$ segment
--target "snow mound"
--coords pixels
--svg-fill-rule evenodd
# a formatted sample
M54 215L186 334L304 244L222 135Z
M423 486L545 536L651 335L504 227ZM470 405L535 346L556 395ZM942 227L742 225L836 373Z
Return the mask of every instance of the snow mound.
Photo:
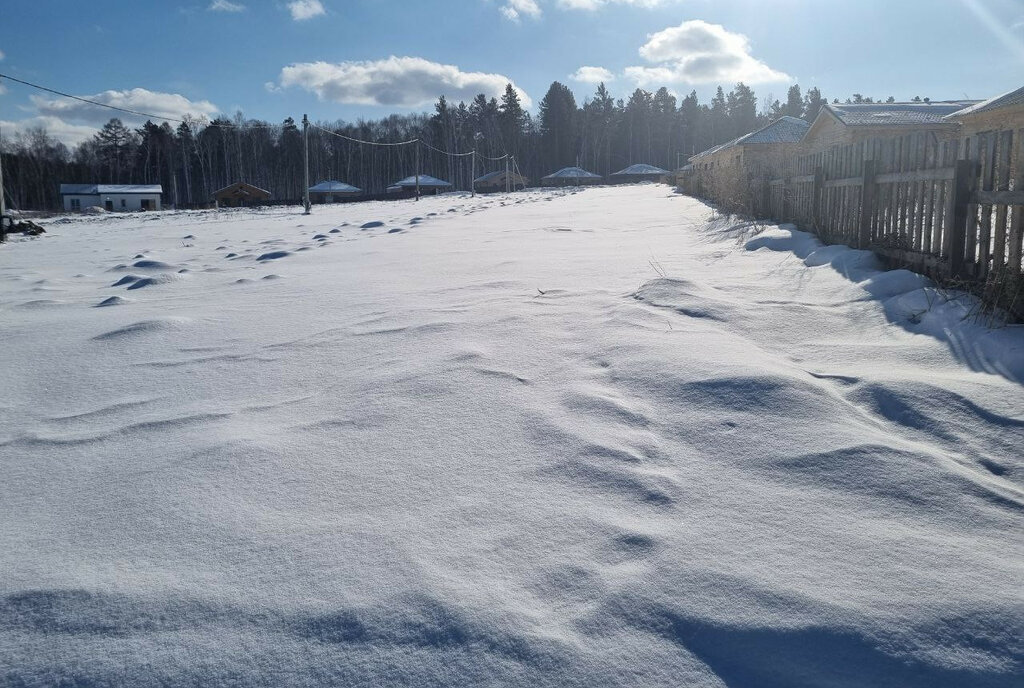
M259 255L256 260L262 262L273 260L277 260L292 255L290 251L281 250L279 251L272 251Z
M111 330L93 337L97 341L102 341L122 339L175 330L188 323L190 319L179 317L164 317L156 319L141 321Z

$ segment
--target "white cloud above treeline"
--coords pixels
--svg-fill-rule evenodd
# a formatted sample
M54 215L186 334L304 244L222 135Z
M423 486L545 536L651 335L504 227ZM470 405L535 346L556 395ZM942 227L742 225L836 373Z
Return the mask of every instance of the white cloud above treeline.
M280 88L299 87L316 94L321 99L347 104L385 106L413 108L432 104L441 95L452 101L468 101L481 92L489 97L500 97L508 83L513 83L524 107L532 106L532 102L526 92L516 87L510 78L502 74L462 71L459 67L432 62L421 57L392 57L374 61L350 61L338 63L317 62L292 64L283 68L279 78Z
M626 67L625 76L640 85L681 83L696 84L731 82L758 83L791 81L791 76L774 69L752 56L749 40L745 35L728 31L724 26L699 20L689 20L649 35L648 42L639 49L639 54L652 65Z
M245 5L227 0L213 0L208 7L208 11L227 12L235 13L243 11L246 9Z
M212 117L219 112L217 106L207 100L193 101L179 94L151 91L142 87L120 91L110 90L80 97L107 105L156 115L155 120L163 117L179 119L186 115ZM141 117L72 99L31 96L30 100L40 115L56 117L69 122L101 125L113 117L118 117L126 121L145 121L146 117Z
M304 21L327 13L320 0L294 0L286 4L294 21Z
M31 105L24 108L29 116L19 120L8 120L0 122L0 127L5 138L39 128L45 129L49 135L70 146L75 145L90 138L104 124L112 118L119 118L128 126L139 126L149 118L158 124L166 118L180 119L187 115L199 118L205 117L211 119L221 111L217 106L207 100L192 100L180 94L152 91L142 88L117 91L113 90L79 96L99 103L155 115L151 118L131 114L71 99L30 96Z
M611 71L603 67L587 66L582 66L569 76L570 79L581 83L596 84L613 81L615 77Z

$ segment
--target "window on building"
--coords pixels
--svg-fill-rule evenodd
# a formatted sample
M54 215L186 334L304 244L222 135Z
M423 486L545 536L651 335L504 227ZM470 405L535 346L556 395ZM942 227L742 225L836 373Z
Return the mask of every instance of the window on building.
M81 210L81 199L74 198L70 200L70 208L73 210Z
M126 208L127 205L126 200L127 199L122 198L121 201L120 206L121 204L121 208Z

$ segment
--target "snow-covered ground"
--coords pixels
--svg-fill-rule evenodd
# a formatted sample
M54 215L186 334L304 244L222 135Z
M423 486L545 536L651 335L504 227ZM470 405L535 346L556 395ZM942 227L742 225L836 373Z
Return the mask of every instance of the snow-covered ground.
M291 209L84 217L49 223L47 236L0 246L0 685L386 686L391 685L755 686L1021 686L1024 668L1024 328L987 329L960 318L971 305L950 301L910 272L878 272L868 254L821 245L800 232L711 219L710 208L660 185L319 207L308 218Z

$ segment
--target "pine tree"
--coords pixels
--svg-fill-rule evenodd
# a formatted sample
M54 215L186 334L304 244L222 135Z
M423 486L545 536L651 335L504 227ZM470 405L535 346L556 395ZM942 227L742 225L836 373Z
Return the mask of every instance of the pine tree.
M795 84L788 89L787 102L783 114L791 117L798 118L802 117L804 113L804 100L799 84Z

